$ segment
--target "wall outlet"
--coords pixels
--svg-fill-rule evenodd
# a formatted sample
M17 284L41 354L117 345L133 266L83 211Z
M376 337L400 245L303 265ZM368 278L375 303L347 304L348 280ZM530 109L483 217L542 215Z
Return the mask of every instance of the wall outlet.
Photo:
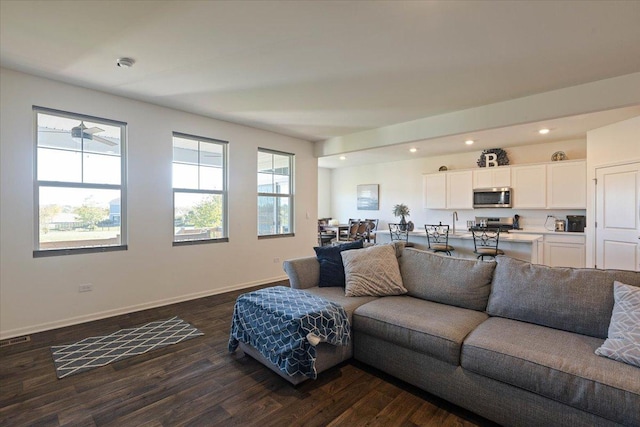
M93 289L93 285L89 283L90 284L83 284L79 285L78 290L79 293L87 292L91 292Z

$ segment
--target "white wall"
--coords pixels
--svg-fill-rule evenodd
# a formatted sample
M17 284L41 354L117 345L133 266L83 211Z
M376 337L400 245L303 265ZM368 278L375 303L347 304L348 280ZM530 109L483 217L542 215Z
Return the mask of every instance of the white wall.
M317 143L314 149L318 157L326 156L435 138L444 136L470 134L480 130L501 128L526 123L542 122L549 119L574 116L599 111L611 110L637 104L640 96L640 71L630 74L526 96L519 98L442 114L331 138Z
M253 285L285 278L280 262L288 258L312 254L316 242L317 194L317 162L310 142L52 81L0 68L0 108L1 116L0 151L1 162L0 175L0 337L5 338ZM33 258L34 221L33 183L34 135L33 105L128 122L128 251ZM229 141L229 243L172 247L172 195L171 172L173 131ZM257 240L256 155L257 146L295 153L296 189L295 237ZM78 293L78 284L93 283L93 292Z
M318 168L318 218L328 218L332 216L331 193L331 175L332 177L331 169L323 168Z
M420 228L426 223L437 223L441 221L446 224L451 224L453 210L423 210L422 181L422 174L437 172L440 166L446 166L450 170L477 168L477 162L481 152L466 153L378 164L339 168L332 170L332 217L345 221L349 218L380 218L379 230L386 230L388 222L397 222L398 218L392 217L392 209L395 204L404 203L410 207L411 211L410 219ZM569 140L557 142L506 148L511 165L545 162L550 161L553 153L560 150L564 151L569 159L575 160L586 158L586 140ZM466 220L473 220L476 216L512 216L517 213L522 216L521 227L542 227L547 215L582 215L585 211L526 211L514 209L483 209L481 210L458 210L458 218L457 227L466 227ZM380 184L380 211L358 211L356 204L356 185L361 184Z
M593 267L596 261L595 246L595 230L593 226L596 212L595 197L596 189L594 180L597 168L635 162L640 161L640 116L633 118L587 132L587 177L588 181L587 204L587 246L586 250L587 266Z

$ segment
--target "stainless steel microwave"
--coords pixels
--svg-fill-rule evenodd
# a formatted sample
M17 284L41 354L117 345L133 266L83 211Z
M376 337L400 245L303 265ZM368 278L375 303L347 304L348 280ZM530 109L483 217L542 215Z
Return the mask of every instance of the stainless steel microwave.
M512 189L509 187L503 187L501 188L482 188L473 190L473 208L510 208L512 201Z

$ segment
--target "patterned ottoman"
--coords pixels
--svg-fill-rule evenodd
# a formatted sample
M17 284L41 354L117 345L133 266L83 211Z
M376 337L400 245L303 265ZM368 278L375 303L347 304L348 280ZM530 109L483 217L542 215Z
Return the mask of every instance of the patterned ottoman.
M317 379L317 373L327 368L322 362L319 370L315 363L326 352L335 353L350 343L350 326L346 312L340 305L304 291L281 286L277 286L239 295L234 308L229 344L229 351L234 352L238 347L292 383L297 384L309 378Z

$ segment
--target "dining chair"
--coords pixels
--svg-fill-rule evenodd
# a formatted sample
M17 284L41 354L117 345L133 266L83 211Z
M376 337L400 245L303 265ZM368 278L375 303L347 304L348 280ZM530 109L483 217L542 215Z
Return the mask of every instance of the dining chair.
M346 238L342 240L345 240L350 241L361 240L359 237L358 233L360 229L361 223L359 220L357 221L351 221L349 227Z
M349 241L353 236L351 236L351 229L354 224L358 224L360 220L361 219L349 218L348 222L346 223L350 226L349 227L346 231L340 231L339 240Z
M324 246L330 244L336 237L335 231L326 230L325 227L329 226L329 222L332 218L323 218L318 220L318 246Z
M357 240L363 240L370 241L370 237L369 236L371 224L367 221L359 221L358 226L358 227L355 238Z
M504 252L498 248L499 243L500 229L498 228L485 228L473 227L471 229L474 241L474 252L477 256L478 259L484 260L485 255L486 256L495 258L495 256L504 254Z
M407 230L407 225L398 223L389 223L388 225L391 237L391 242L397 241L401 241L405 243L405 247L414 247L413 243L408 241L409 233Z
M425 224L425 228L427 239L428 249L433 251L435 253L439 252L443 252L450 256L454 248L448 244L449 225L442 225L441 223L437 225L429 224Z
M378 225L379 220L377 219L366 219L364 220L370 223L369 228L368 241L372 241L376 244L376 232Z

